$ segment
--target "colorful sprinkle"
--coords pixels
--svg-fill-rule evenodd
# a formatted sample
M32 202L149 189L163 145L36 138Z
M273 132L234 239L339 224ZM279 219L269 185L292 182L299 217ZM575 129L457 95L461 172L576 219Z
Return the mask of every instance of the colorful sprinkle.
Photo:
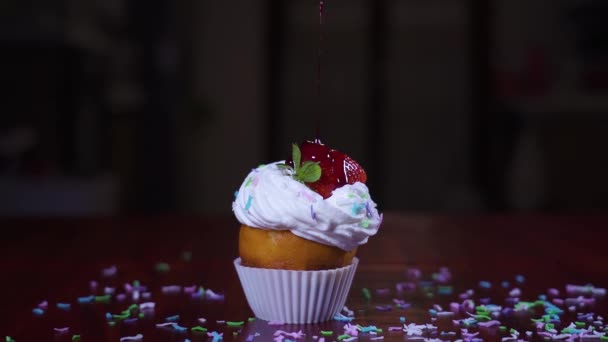
M244 209L247 211L249 210L252 204L253 198L250 194L249 196Z

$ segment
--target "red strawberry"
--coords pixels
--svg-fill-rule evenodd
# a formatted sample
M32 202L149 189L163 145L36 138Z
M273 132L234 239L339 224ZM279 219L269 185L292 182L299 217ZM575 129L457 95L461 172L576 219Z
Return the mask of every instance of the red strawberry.
M313 142L308 141L300 144L301 158L302 163L307 161L318 162L321 169L321 178L315 182L305 184L310 188L321 195L325 198L329 198L334 190L346 184L353 184L356 182L366 183L367 179L367 175L361 166L350 157L339 151L331 149L317 141ZM293 166L293 161L289 159L288 164Z

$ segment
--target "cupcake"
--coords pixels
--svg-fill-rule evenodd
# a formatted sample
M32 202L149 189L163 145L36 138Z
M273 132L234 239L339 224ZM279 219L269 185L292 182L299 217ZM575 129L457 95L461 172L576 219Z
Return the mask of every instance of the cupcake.
M257 317L268 320L276 320L288 323L311 323L329 320L341 310L344 305L358 262L355 256L358 247L367 242L369 237L376 234L382 221L366 185L367 175L361 166L350 157L315 140L292 146L292 155L290 159L259 166L250 172L236 194L233 209L236 217L241 224L239 238L239 257L234 262L249 304Z

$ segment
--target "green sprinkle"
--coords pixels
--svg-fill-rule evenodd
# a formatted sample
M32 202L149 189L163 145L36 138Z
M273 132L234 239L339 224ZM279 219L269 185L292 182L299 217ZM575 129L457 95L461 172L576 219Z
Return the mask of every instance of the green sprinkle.
M128 309L130 311L134 311L139 309L137 308L139 308L137 304L133 304L131 305L130 305Z
M79 341L81 340L81 336L79 335L73 335L72 337L72 341Z
M182 260L187 262L191 261L192 257L192 252L190 251L183 251L181 255Z
M583 328L587 325L583 322L577 321L576 320L575 325L578 328Z
M510 334L517 334L517 330L516 330L513 328L512 327L509 331Z
M191 330L195 332L207 332L208 329L200 326L194 326L196 327L192 327Z
M140 281L138 280L134 280L133 283L133 287L137 288L140 287Z
M245 187L248 187L252 182L252 177L249 177L246 182L245 185Z
M362 290L362 294L364 298L368 301L372 298L370 290L366 288L363 288Z
M244 321L227 321L226 324L229 327L240 327L244 325Z
M499 329L500 332L503 333L507 331L507 327L505 326L500 326Z
M551 338L546 336L543 338L545 341L551 341Z
M116 324L116 322L114 321L108 321L108 325L111 327L115 326Z
M433 298L434 296L435 295L431 292L427 292L426 295L427 298Z
M346 196L349 198L353 198L356 196L352 193L350 193Z
M475 317L474 317L477 321L481 321L484 322L492 320L488 315L475 315Z
M6 342L15 342L15 341L12 337L8 336L6 336Z
M344 334L339 336L336 338L340 341L351 337L351 336L347 334Z
M367 218L365 218L361 221L360 225L362 225L360 226L366 229L369 228L370 222L371 221Z
M141 319L143 319L145 315L144 315L143 311L142 313L139 313L138 317Z
M608 336L602 335L601 337L600 335L600 340L603 341L608 341Z
M160 273L165 273L170 271L170 266L168 263L164 262L159 262L161 263L157 263L155 267L156 271Z
M123 313L121 314L115 314L111 316L115 319L123 320L126 319L130 317L130 315L128 312L127 314Z
M238 332L234 331L233 334L233 336L237 336L238 334Z
M384 331L381 329L376 329L377 334L378 333L382 333Z
M101 296L96 296L94 297L94 301L97 303L109 303L111 299L111 296L109 295L103 295Z
M548 324L545 324L545 330L548 331L553 330L555 327L555 325L550 323L546 323Z
M264 164L260 164L259 163L258 168L264 167L266 165Z
M201 286L199 286L199 290L198 291L200 295L204 295L205 293L205 289Z
M249 317L251 318L248 318L248 322L252 322L256 320L257 319L253 317Z
M327 336L333 335L333 331L323 331L323 329L320 333L322 334L320 335Z
M368 194L364 194L360 196L362 197L360 198L364 199L368 199L369 198Z

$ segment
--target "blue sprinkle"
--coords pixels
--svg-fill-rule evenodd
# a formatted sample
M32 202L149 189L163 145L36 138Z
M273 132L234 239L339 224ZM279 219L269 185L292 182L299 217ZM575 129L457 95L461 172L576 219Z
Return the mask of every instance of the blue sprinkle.
M234 192L234 195L235 199L238 197L239 191L238 190Z
M180 316L178 315L173 315L175 316L170 316L165 319L168 322L174 322L179 320L180 318Z
M34 308L32 311L34 315L41 316L44 314L44 310L43 310L40 308Z
M405 323L406 322L406 318L404 317L400 317L400 321L401 323Z
M491 288L491 283L487 281L480 281L479 283L479 287L487 289Z
M349 317L345 316L342 314L336 314L333 319L337 321L344 322L350 322L355 318L353 317Z
M191 340L186 338L184 341L185 342L191 342Z
M517 275L515 278L516 282L521 283L523 283L525 281L525 277L522 275Z
M223 339L222 335L221 335L215 331L214 331L210 333L211 334L209 335L213 337L212 342L218 342L222 340Z
M94 296L90 295L92 296L80 297L78 299L78 303L83 304L91 303L94 302Z
M504 288L508 288L510 285L511 284L507 281L503 281L501 284L502 287Z
M106 312L106 318L109 322L110 321L113 319L113 315L112 314L108 312L107 314Z
M71 308L71 304L67 303L57 303L57 308L63 310L69 310Z
M316 220L316 213L314 211L313 206L311 203L310 210L311 216L313 220Z
M176 323L172 325L173 329L179 332L183 332L187 331L187 328L185 327L180 326Z
M294 341L289 339L285 339L284 342L296 342Z
M368 333L374 331L372 332L376 332L378 329L377 327L372 325L373 326L361 327L360 326L359 330L364 333Z
M253 198L250 194L250 196L248 198L245 208L245 209L247 212L250 208L252 204Z
M352 214L354 215L358 215L361 210L365 207L365 205L361 203L353 203L352 210Z
M435 316L437 315L437 310L433 309L429 309L429 314L434 317Z
M547 299L547 296L543 294L542 294L538 296L538 299L544 301L548 300Z

